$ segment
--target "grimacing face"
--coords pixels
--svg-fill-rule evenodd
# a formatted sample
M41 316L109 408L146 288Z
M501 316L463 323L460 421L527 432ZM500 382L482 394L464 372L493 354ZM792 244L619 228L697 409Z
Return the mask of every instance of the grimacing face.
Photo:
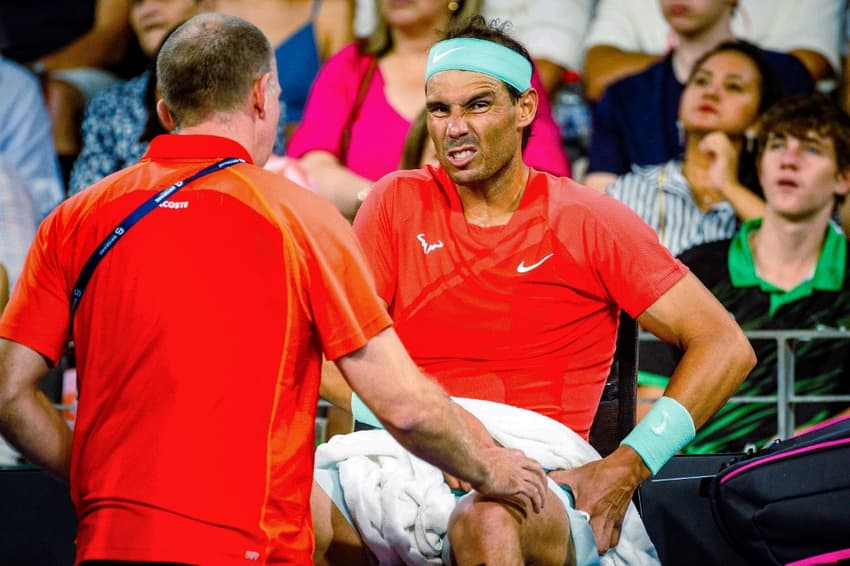
M694 73L684 90L680 101L679 116L686 131L704 133L721 130L731 136L741 135L757 120L761 95L761 79L758 68L754 62L744 54L734 51L722 51L708 58Z
M502 171L515 159L520 158L521 130L525 125L518 117L518 104L513 102L505 85L499 80L488 75L467 71L451 70L437 73L430 78L426 85L427 128L433 141L437 159L457 185L467 186L485 183Z

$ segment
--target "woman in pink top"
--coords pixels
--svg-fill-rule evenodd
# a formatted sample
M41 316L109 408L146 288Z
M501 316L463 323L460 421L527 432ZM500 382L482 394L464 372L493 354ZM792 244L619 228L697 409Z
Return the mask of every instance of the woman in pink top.
M351 219L374 181L399 168L405 137L412 122L424 106L424 78L428 49L453 17L463 18L479 12L480 0L449 2L442 0L423 0L407 3L379 0L379 24L375 32L362 43L349 45L327 61L321 69L311 90L302 121L290 140L286 155L300 159L312 178L315 189L333 202L344 215ZM569 174L569 166L560 144L559 132L555 124L539 78L535 76L534 86L541 94L541 104L525 155L529 165L560 175Z

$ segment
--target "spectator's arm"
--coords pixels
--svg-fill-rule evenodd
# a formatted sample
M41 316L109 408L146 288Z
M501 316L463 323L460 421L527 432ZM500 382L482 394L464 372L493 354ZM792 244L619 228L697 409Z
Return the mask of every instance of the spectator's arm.
M354 40L353 25L353 3L348 0L323 0L320 5L315 24L319 49L320 59L324 61Z
M834 76L833 69L826 57L820 53L812 50L804 49L795 49L788 52L801 61L811 75L814 82Z
M589 49L585 57L584 80L585 94L589 100L596 101L600 99L608 85L623 77L642 71L663 57L662 55L626 51L610 45L596 45Z
M129 23L130 0L98 0L96 4L95 19L92 29L63 48L40 59L46 70L54 70L83 67L103 68L119 62L123 56L129 39L132 33Z

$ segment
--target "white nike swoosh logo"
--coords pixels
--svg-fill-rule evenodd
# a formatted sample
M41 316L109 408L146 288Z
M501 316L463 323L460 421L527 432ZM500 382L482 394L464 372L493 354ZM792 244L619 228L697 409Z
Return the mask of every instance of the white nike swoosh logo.
M448 55L463 48L464 47L457 47L448 50L442 53L436 54L433 57L431 62L436 63L443 58Z
M662 421L658 424L650 427L653 433L660 436L666 431L669 416L667 412L664 411Z
M533 264L527 266L524 264L524 260L517 266L516 271L519 273L525 273L534 269L538 267L553 256L555 254L550 253L537 262Z

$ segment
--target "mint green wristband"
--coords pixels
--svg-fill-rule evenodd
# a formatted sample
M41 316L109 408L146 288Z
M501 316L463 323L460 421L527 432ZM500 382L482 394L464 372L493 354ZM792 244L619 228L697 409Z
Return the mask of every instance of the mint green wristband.
M666 396L660 398L654 403L653 407L621 443L629 446L636 451L654 476L667 461L694 438L696 432L692 417L686 408L674 399Z
M352 392L351 403L351 409L355 421L359 422L383 429L383 426L374 414L356 393Z

